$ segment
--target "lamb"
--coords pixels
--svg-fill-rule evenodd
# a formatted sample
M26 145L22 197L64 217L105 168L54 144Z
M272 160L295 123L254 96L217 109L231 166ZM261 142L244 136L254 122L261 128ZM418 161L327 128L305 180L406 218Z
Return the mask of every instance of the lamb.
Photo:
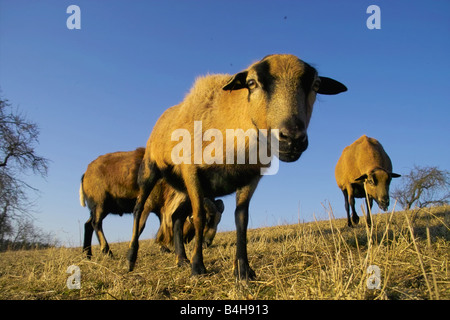
M90 217L85 224L85 230L83 250L89 259L92 255L91 244L93 231L95 230L101 246L101 251L106 254L113 255L102 230L102 221L110 213L122 215L126 213L131 213L135 205L138 192L137 178L140 165L146 148L139 148L133 151L110 153L99 157L88 165L87 169L82 178L80 189L80 202L83 207L87 204L90 210ZM161 224L157 234L156 240L166 252L169 246L173 245L174 240L173 233L173 220L179 220L184 222L183 233L185 243L193 239L194 229L191 219L183 221L191 211L188 198L185 194L178 192L169 186L165 181L161 180L145 204L145 208L140 220L139 234L143 231L147 219L150 212L154 211L160 220ZM208 223L205 229L205 244L210 245L215 235L224 208L222 200L218 200L213 203L210 199L205 199ZM175 248L178 264L182 263L187 259Z
M258 159L252 162L252 152L264 145L264 136L271 137L278 142L278 147L270 152L286 163L296 161L308 146L307 128L311 117L316 94L337 94L348 89L336 80L319 76L314 68L293 55L285 54L268 55L246 69L232 76L225 74L208 75L197 79L191 90L182 102L166 110L156 123L148 140L138 180L140 190L134 213L134 226L127 256L130 270L133 270L138 250L138 222L144 207L145 201L159 179L163 178L176 189L187 194L191 200L195 233L194 247L190 274L195 275L206 273L202 254L203 228L205 223L204 198L222 196L236 192L235 222L237 231L236 256L234 264L234 274L239 279L253 279L256 275L249 265L247 253L247 231L249 203L261 177L261 169L269 165ZM245 143L239 143L236 136L231 139L231 156L227 147L230 141L220 141L218 134L210 144L211 132L220 133L224 138L230 129L238 129L246 133L254 133L255 139L246 134ZM174 161L174 155L179 156L178 142L174 133L181 131L188 132L188 138L192 137L194 153L189 149L183 151L183 161ZM200 144L200 156L209 152L214 161L199 161L197 149ZM236 164L236 155L241 149L245 151L245 164ZM194 133L199 121L201 125L201 136ZM213 143L217 148L210 148Z
M380 143L375 139L364 135L345 148L335 167L335 176L338 187L342 190L344 197L349 227L358 224L359 218L355 210L355 198L366 198L367 217L366 218L368 226L371 226L371 219L370 212L374 199L382 210L386 211L390 203L389 196L389 187L392 178L400 177L402 175L392 172L392 162ZM351 207L352 213L352 217L350 218L349 204Z

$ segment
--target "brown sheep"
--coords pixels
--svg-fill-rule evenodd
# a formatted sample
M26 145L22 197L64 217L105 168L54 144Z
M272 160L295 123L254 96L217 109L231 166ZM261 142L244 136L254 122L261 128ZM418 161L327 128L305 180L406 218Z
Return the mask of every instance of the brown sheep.
M317 93L328 94L337 94L347 90L344 85L332 79L318 76L317 71L311 66L292 55L270 55L255 63L245 70L234 75L209 75L198 79L189 93L181 103L166 110L158 120L153 129L148 141L138 180L140 191L134 212L135 218L134 230L128 253L129 269L133 269L137 258L138 246L138 220L143 210L145 200L159 179L163 178L174 187L188 194L192 205L195 234L194 248L192 260L192 275L202 274L206 272L203 260L202 247L205 216L203 201L204 197L218 197L236 192L236 207L235 216L237 240L234 267L235 276L239 279L255 278L255 272L250 268L247 255L247 231L249 203L261 177L261 169L268 165L259 159L255 162L248 161L252 156L251 151L258 149L258 141L249 137L245 138L245 144L239 144L233 136L231 141L233 156L243 149L245 153L245 164L235 164L230 160L227 145L223 139L223 149L228 151L220 153L220 141L216 135L214 143L219 144L218 150L214 150L215 162L199 161L195 146L200 144L200 152L208 151L213 155L209 144L200 135L194 135L196 121L201 123L201 135L213 129L224 137L229 129L240 129L244 132L255 132L259 141L265 140L260 136L266 134L279 143L278 150L272 150L272 155L276 153L280 160L287 162L296 161L306 149L308 145L307 129ZM173 139L176 130L183 130L194 140L193 153L190 148L183 155L186 161L176 164L172 156L179 142Z
M344 149L341 156L338 161L335 170L335 177L338 185L344 194L345 202L345 208L347 213L348 223L350 227L354 224L358 224L359 218L355 210L355 198L366 198L366 193L369 203L366 199L367 217L367 223L371 227L371 219L370 212L374 199L382 210L386 211L389 205L389 187L392 178L400 177L400 175L392 172L392 162L380 143L375 139L363 135L353 143ZM351 207L352 213L352 217L350 218L349 204Z
M204 232L204 244L207 248L211 245L217 231L217 227L221 219L222 214L224 210L224 205L222 200L216 200L212 201L206 197L204 200L205 209L207 214L207 220ZM161 224L156 236L156 242L160 244L162 251L170 251L169 247L174 247L173 238L174 238L173 231L173 219L171 214L162 214L157 214ZM195 237L195 229L193 224L192 215L187 216L187 217L183 227L183 237L184 243L188 243ZM178 192L174 192L177 196L182 197L183 200L178 200L167 201L165 207L160 210L164 212L172 213L178 210L179 204L180 201L185 202L189 205L189 200L185 194ZM192 214L192 209L189 206L187 213ZM166 182L166 188L171 188Z
M80 188L80 202L82 206L88 205L90 212L90 217L85 224L85 230L83 250L89 259L92 255L91 244L93 231L95 230L103 253L112 255L111 251L102 230L102 221L109 213L121 215L125 213L131 213L135 205L139 189L137 183L138 172L146 148L139 148L133 151L109 153L101 156L89 164L83 176ZM161 245L162 249L166 250L174 243L173 230L174 220L184 221L183 231L184 241L189 242L193 238L195 231L191 219L185 220L186 216L190 214L191 210L188 197L184 193L178 192L168 185L165 181L161 180L155 188L145 204L145 208L140 220L139 234L143 231L147 219L150 212L155 212L161 223L155 240ZM210 199L205 200L208 222L205 231L205 244L210 245L213 239L224 208L222 200L218 200L213 203ZM176 250L178 264L186 260L185 253Z

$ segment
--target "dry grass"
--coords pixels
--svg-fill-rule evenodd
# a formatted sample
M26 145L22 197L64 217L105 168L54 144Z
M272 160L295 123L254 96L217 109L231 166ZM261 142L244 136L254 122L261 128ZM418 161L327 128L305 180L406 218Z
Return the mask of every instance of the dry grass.
M373 228L368 228L364 223L353 229L346 227L346 219L334 219L331 209L329 211L330 220L294 225L289 225L250 230L248 236L248 248L250 264L257 274L257 280L249 282L235 282L232 269L235 252L235 232L218 233L212 247L204 251L205 266L210 273L197 277L190 277L190 267L176 268L173 254L161 253L153 240L141 241L139 256L135 271L128 273L125 257L128 243L111 244L115 259L100 255L98 247L93 248L94 257L91 261L85 260L80 248L55 248L40 250L4 252L0 254L0 299L450 299L449 263L450 241L450 206L418 211L400 212L374 215ZM71 264L81 268L81 290L67 289L66 281L69 276L66 271ZM367 282L369 276L366 269L371 265L377 265L381 270L380 289L368 289Z

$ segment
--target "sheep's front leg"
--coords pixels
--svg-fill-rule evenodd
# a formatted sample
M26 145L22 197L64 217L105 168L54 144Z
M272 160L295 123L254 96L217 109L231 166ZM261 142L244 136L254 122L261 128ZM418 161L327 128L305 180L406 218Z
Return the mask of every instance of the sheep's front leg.
M143 162L140 169L138 180L140 188L133 214L134 217L132 237L130 241L129 248L127 253L128 267L129 271L132 271L134 269L137 258L139 246L139 236L143 229L143 225L140 229L141 223L141 217L143 213L146 201L154 187L161 177L160 171L159 170L154 163L147 164ZM147 211L144 215L149 215ZM146 221L146 217L142 222Z
M359 217L356 212L355 205L355 198L352 193L352 195L350 195L349 200L352 212L352 221L353 225L357 225L359 222Z
M186 216L190 214L190 208L185 202L180 205L172 215L173 225L173 240L176 258L177 265L181 267L185 264L189 264L190 262L186 255L185 248L183 240L183 226L186 219Z
M181 172L191 203L193 216L193 221L195 230L194 249L193 255L191 260L192 266L191 275L198 275L206 273L206 269L203 262L203 256L202 252L203 246L203 233L205 222L204 198L197 174L197 168L193 165L182 165Z
M350 214L350 210L348 197L348 193L346 189L345 189L343 190L342 191L344 196L345 204L345 209L347 214L347 218L348 222L347 223L349 227L352 227L352 223Z
M94 230L93 226L92 225L92 212L90 218L86 221L85 225L84 240L83 248L83 252L85 252L87 259L91 259L92 255L91 242L92 244L92 237Z
M247 237L248 215L249 203L255 189L259 181L259 177L249 185L248 185L236 191L236 203L235 218L237 242L236 243L236 257L234 265L234 271L235 277L239 280L251 280L255 278L256 274L251 268L249 264L247 250Z
M369 196L368 195L369 201L368 203L367 198L365 199L367 214L367 218L366 218L368 227L371 227L372 221L371 211L373 204L373 198L372 198Z
M350 184L343 192L345 200L345 207L347 212L348 224L349 227L353 227L353 226L358 224L359 222L359 218L356 212L355 207L355 202L354 193L352 188ZM352 214L350 219L350 207Z

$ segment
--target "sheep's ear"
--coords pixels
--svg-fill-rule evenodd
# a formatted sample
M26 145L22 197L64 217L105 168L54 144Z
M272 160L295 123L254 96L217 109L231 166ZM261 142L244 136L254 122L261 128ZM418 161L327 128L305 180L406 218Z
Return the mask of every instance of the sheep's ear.
M368 175L366 174L364 174L359 177L354 180L356 181L363 181L367 179L368 177Z
M396 173L391 173L391 177L393 178L397 178L401 177L401 175Z
M347 91L347 89L345 85L333 79L326 77L319 77L321 81L320 86L317 92L317 93L321 94L330 95L340 94L339 93Z
M222 89L226 91L229 90L237 90L242 89L247 87L246 82L247 74L248 74L247 70L242 72L238 73L231 77L229 81Z

